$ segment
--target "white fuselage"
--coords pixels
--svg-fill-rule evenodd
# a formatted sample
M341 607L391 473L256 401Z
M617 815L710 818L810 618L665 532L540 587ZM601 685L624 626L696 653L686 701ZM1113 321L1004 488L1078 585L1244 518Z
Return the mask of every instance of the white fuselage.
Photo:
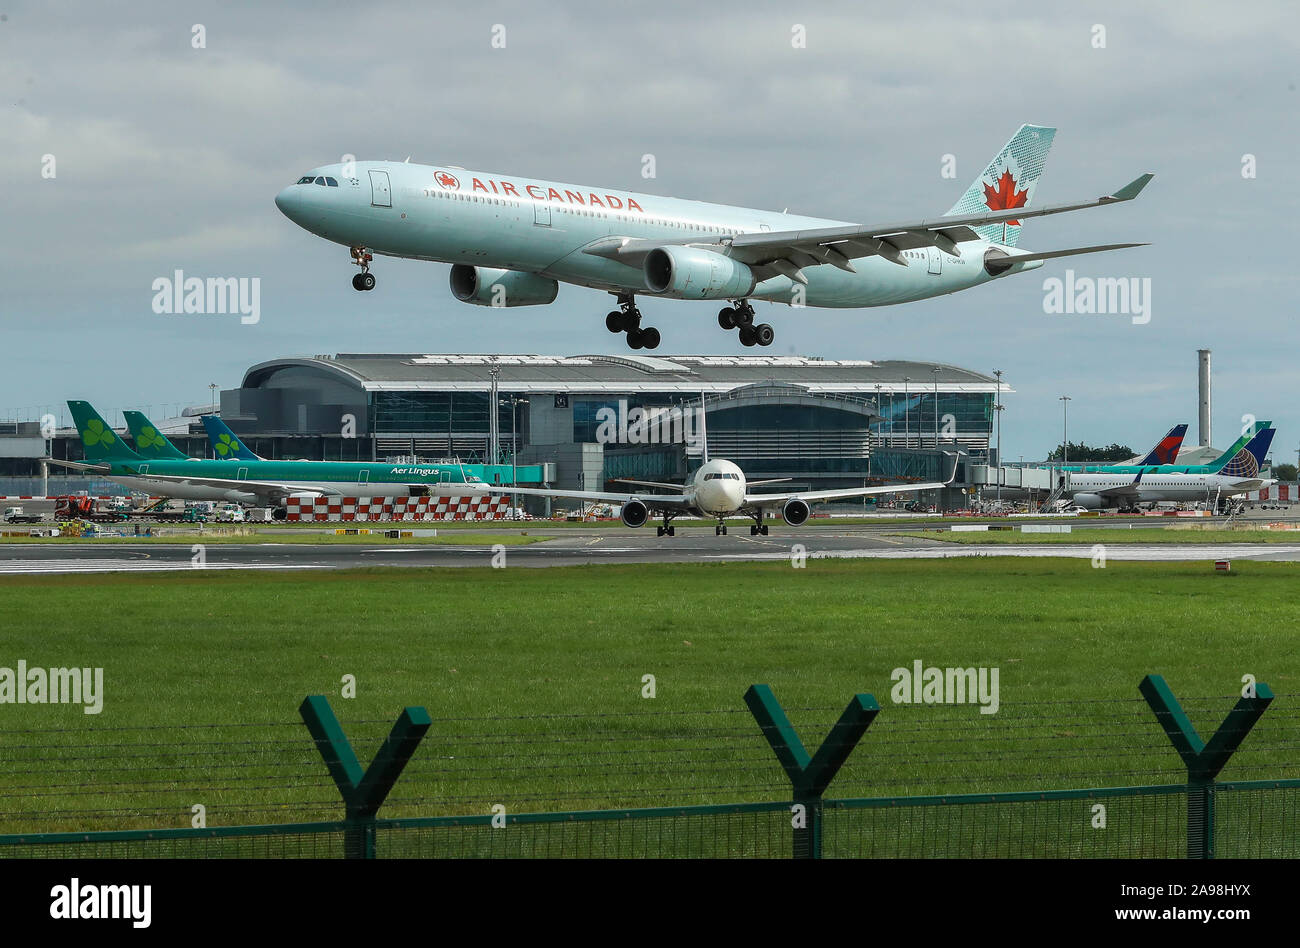
M711 517L722 517L736 512L743 506L746 492L746 479L742 470L733 462L722 459L708 460L696 470L683 493L692 498L691 503L699 513Z
M1147 503L1162 501L1200 502L1230 497L1266 486L1274 481L1257 478L1248 479L1211 474L1144 474L1137 485L1136 499L1130 497L1100 498L1103 502L1100 506L1115 506L1130 502ZM1102 491L1125 487L1134 483L1134 475L1124 474L1067 473L1064 496L1078 499L1082 495L1089 495L1089 499L1099 496ZM1099 506L1089 502L1086 506Z
M308 177L335 181L335 187L302 182L283 189L275 200L282 212L301 227L328 240L390 256L526 272L553 280L619 293L649 294L642 267L583 251L610 238L640 238L677 243L715 244L721 236L848 226L841 221L460 169L394 162L356 162L355 167L334 165L317 168ZM993 280L982 264L990 242L978 239L958 243L954 255L931 246L903 252L901 265L873 255L853 260L854 273L831 265L809 266L802 271L808 282L799 292L788 275L769 276L738 296L821 307L871 307L913 301L951 293ZM1031 269L1043 264L1035 260L1015 269Z

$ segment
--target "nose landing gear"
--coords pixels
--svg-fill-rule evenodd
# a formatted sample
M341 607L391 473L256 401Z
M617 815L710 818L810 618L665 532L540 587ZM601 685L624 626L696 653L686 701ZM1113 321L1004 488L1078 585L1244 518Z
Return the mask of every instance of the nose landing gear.
M747 347L758 346L770 346L774 340L774 330L769 324L763 323L756 325L753 322L755 315L753 307L746 299L733 301L733 306L721 308L718 315L719 326L724 330L737 329L741 344Z
M361 272L354 275L352 282L353 288L358 291L370 291L376 286L376 279L369 271L369 265L373 260L373 255L361 247L351 247L350 251L353 263L361 268Z
M640 327L641 313L635 305L633 296L629 294L617 296L620 308L607 314L606 327L611 333L626 332L628 346L635 350L644 348L651 350L658 348L661 340L659 331L653 327Z

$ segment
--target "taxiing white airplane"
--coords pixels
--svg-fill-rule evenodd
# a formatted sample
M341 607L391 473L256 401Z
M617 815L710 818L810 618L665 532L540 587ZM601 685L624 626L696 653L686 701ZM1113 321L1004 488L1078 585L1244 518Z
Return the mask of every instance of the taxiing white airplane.
M726 517L739 515L754 519L749 535L769 535L769 528L763 519L780 511L783 521L792 526L802 525L810 517L812 503L875 495L914 492L941 488L951 483L958 469L956 456L948 481L941 482L905 483L869 487L781 493L754 493L748 488L791 480L787 478L748 481L742 469L730 460L708 458L708 445L702 409L700 431L703 462L682 484L621 479L625 483L671 491L675 493L621 493L597 491L577 491L478 485L464 485L462 493L488 493L546 497L622 505L621 519L626 526L639 529L653 516L663 518L657 536L675 536L672 519L683 514L706 518L716 518L715 535L727 535Z
M1135 476L1098 473L1069 472L1064 475L1066 489L1064 495L1070 497L1073 503L1090 510L1117 507L1121 509L1136 509L1139 504L1163 501L1180 502L1214 502L1273 485L1277 480L1269 478L1230 476L1219 474L1154 474L1140 472Z
M631 349L657 349L660 331L642 326L636 296L729 302L717 314L722 329L737 329L743 345L771 345L775 332L768 323L756 323L752 299L802 306L849 308L883 306L949 294L1041 266L1047 259L1139 246L1126 243L1031 253L1016 248L1024 219L1132 200L1154 176L1146 173L1110 195L1062 204L1030 208L1056 129L1024 124L946 215L885 224L863 224L477 171L404 162L363 161L317 167L277 194L276 205L289 219L313 234L348 247L359 271L352 280L356 290L373 290L376 281L369 269L375 254L449 263L451 291L462 302L488 306L522 306L554 302L561 282L609 291L620 307L606 315L607 330L626 333Z

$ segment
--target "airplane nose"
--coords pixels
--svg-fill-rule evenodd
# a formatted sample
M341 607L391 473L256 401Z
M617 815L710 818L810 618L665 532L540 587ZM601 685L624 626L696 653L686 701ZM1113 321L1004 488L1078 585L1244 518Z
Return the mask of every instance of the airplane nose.
M305 206L305 201L302 195L302 187L290 186L279 192L275 198L275 203L278 209L287 217L296 223L299 221Z

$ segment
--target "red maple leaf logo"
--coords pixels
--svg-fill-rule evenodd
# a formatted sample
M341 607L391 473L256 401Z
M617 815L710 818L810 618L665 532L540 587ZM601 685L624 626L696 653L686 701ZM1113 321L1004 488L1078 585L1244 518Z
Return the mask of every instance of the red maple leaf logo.
M991 211L1008 210L1025 206L1027 199L1027 189L1016 191L1017 183L1008 169L1004 169L1002 175L998 178L996 188L990 187L987 183L983 184L986 205ZM1020 226L1020 221L1012 220L1005 223L1015 226Z
M438 183L445 188L457 188L459 183L456 177L446 172L439 172L436 176Z

